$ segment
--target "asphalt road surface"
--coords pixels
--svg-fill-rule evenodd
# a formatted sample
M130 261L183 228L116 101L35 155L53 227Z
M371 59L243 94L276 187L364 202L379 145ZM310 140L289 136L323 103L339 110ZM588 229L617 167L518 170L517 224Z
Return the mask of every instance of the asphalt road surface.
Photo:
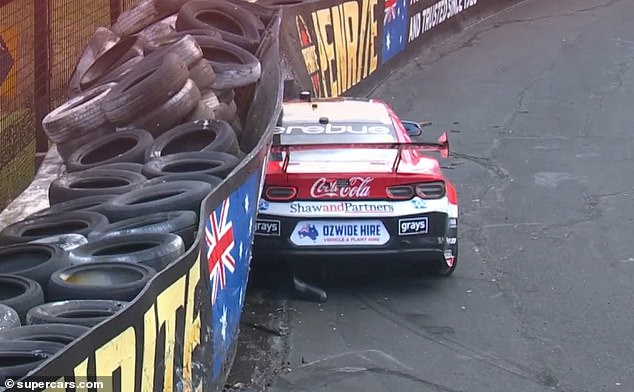
M418 391L519 392L556 391L567 392L634 391L634 0L527 0L477 25L430 50L426 49L380 84L371 95L389 102L403 119L434 121L426 131L431 136L448 129L453 156L445 162L447 174L457 185L460 201L460 263L454 275L447 279L424 276L392 259L367 267L330 267L323 285L330 297L326 304L291 300L287 363L274 381L269 391Z

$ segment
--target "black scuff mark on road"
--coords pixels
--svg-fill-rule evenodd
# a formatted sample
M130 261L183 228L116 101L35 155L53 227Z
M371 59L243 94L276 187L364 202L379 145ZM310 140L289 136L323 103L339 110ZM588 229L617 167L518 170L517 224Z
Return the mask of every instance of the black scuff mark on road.
M418 336L443 347L507 373L558 392L589 392L586 390L560 384L558 380L549 369L543 369L536 371L526 366L511 360L503 358L493 353L484 351L477 348L447 337L440 337L436 334L429 333L423 330L382 304L372 300L359 293L355 293L355 297L368 308L372 310L396 325Z

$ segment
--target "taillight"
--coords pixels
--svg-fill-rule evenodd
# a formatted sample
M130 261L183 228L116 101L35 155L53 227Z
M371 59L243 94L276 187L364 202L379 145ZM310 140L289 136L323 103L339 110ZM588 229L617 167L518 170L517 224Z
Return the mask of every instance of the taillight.
M392 199L411 199L414 195L414 190L412 186L408 185L398 185L396 186L391 186L387 188L386 192L388 197Z
M429 183L421 183L416 185L415 188L417 196L423 199L437 199L441 198L445 196L445 186L443 182L431 182Z
M270 186L266 188L265 193L265 198L274 201L285 201L293 199L297 194L297 189L293 187Z

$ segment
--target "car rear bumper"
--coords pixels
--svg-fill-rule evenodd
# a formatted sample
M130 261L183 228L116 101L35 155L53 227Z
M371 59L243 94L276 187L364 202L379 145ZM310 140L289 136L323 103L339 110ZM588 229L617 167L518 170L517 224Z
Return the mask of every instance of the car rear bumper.
M409 263L430 262L441 260L448 254L455 255L457 250L457 222L454 218L450 221L448 214L437 212L408 216L372 218L358 218L359 221L380 220L389 234L389 240L383 245L298 246L291 239L293 231L297 231L298 223L303 222L311 222L311 218L293 218L262 214L258 215L258 222L273 225L280 224L278 229L272 236L270 229L265 235L258 225L253 250L254 258L258 261L278 261L298 263L306 262L311 263L334 260L348 262L368 261L372 260L405 262ZM405 221L425 219L428 223L428 230L424 233L399 233L399 225ZM346 221L350 219L320 218L312 219L336 223Z

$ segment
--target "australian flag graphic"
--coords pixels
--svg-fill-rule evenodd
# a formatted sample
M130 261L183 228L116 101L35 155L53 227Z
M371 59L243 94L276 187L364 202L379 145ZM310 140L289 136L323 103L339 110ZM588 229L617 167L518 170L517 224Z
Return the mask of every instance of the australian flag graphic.
M406 45L408 24L407 0L384 0L385 7L384 8L383 34L382 47L382 65L390 59L404 49Z
M258 185L259 173L250 174L247 180L208 215L205 226L205 244L203 248L205 258L209 266L212 310L213 339L213 359L212 378L220 376L237 334L241 312L244 304L251 254L251 248L254 232L254 224L258 199Z

